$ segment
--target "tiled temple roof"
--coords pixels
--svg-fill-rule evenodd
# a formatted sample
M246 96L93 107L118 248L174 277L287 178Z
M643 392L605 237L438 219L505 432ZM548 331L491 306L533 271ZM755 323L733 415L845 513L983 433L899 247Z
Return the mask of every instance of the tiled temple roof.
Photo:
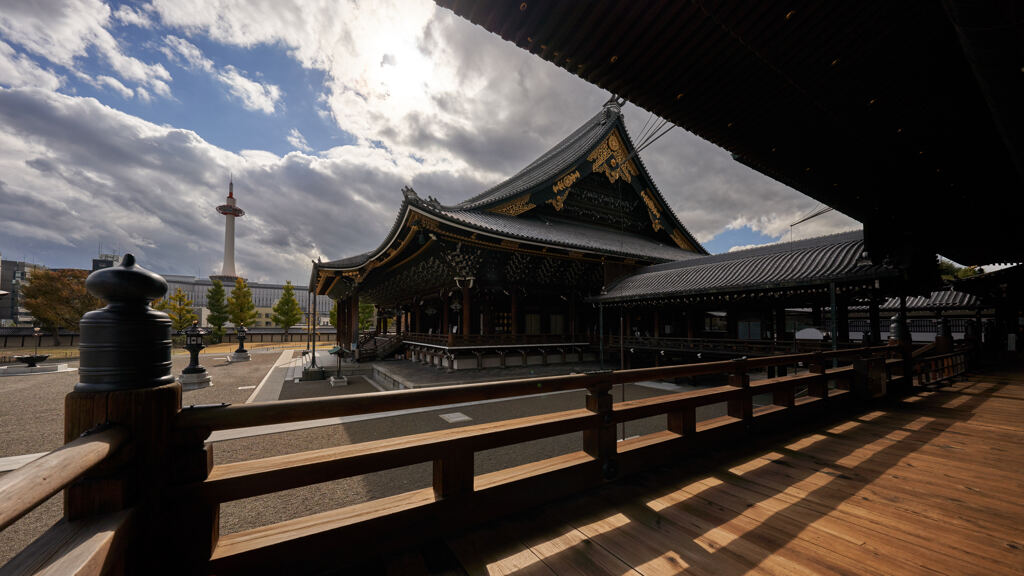
M864 250L863 234L860 230L833 235L782 243L715 255L694 257L686 260L649 266L621 279L607 289L606 294L593 298L598 302L618 302L650 300L704 294L757 291L815 285L836 281L848 281L893 275L895 271L891 268L862 261Z

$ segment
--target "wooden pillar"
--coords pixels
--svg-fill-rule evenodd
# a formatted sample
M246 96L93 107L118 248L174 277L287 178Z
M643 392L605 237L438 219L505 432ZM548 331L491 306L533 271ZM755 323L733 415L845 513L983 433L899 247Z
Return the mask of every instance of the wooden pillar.
M849 342L849 298L846 296L841 296L837 298L837 313L835 335L839 342Z
M450 306L447 297L443 297L442 300L442 326L440 332L442 334L450 335L451 333L449 325L449 310Z
M462 286L462 304L463 308L462 311L463 325L460 333L464 336L468 336L471 331L471 319L472 321L471 309L470 290L469 286Z
M695 310L689 308L686 313L687 333L687 338L692 339L696 338L697 326L697 322L700 314Z
M615 424L611 416L613 405L613 399L610 393L611 389L610 385L589 386L586 401L586 408L591 411L604 416L597 426L583 430L583 450L601 463L603 476L606 479L611 479L618 475L617 454L617 445L615 435Z
M359 325L359 301L358 294L354 288L349 298L349 313L347 319L350 327L349 332L351 345L351 349L355 354L358 359Z
M334 301L334 325L334 344L341 347L341 343L345 341L344 332L345 327L344 318L344 313L342 304L343 298L339 298ZM270 341L273 342L273 336L271 333L270 337Z
M658 338L660 334L659 313L657 307L653 311L653 337Z
M871 333L871 339L870 344L875 345L880 344L880 331L881 325L880 321L879 298L876 291L872 291L870 295L869 306L869 329Z
M519 334L517 301L518 299L518 289L516 286L512 286L510 297L511 332L514 335Z
M750 389L750 377L747 373L745 360L735 360L733 368L730 372L728 379L729 385L740 388L742 392L730 397L727 403L728 415L735 418L739 418L749 425L752 421L753 416L752 411L752 395Z
M106 308L86 313L81 322L79 381L65 399L64 422L66 442L109 425L126 429L130 444L76 480L64 492L65 520L73 521L135 508L125 558L114 559L114 570L132 574L169 573L197 573L213 551L218 538L219 507L197 498L183 503L170 498L175 485L198 483L205 479L212 466L212 452L203 445L209 431L175 429L175 417L181 409L181 387L171 374L171 324L166 314L155 312L147 304L167 288L155 274L134 266L134 256L126 254L120 266L96 271L85 281L88 292L110 303Z
M417 300L414 304L414 331L418 333L422 333L422 308Z
M575 292L570 291L569 300L569 320L567 333L563 335L563 340L567 339L573 342L576 338L576 332L577 320L576 316L577 312Z

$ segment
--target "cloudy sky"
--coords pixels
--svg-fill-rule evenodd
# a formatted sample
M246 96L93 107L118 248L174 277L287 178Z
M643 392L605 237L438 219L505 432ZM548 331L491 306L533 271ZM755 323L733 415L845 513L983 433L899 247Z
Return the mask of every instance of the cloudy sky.
M0 252L4 259L25 259L53 267L86 267L99 250L133 252L143 265L157 272L206 275L220 271L224 220L213 209L223 201L232 174L239 204L248 214L237 223L237 266L240 273L254 280L306 283L311 258L335 259L375 248L393 223L404 184L449 204L472 196L517 171L596 112L610 95L424 0L353 2L326 0L163 0L126 4L88 0L4 0L0 16ZM815 209L817 202L733 161L728 153L676 127L642 154L658 185L683 222L711 252L790 238L790 223ZM859 223L834 212L795 227L794 239L858 227ZM637 136L650 114L630 104L624 109L631 132Z

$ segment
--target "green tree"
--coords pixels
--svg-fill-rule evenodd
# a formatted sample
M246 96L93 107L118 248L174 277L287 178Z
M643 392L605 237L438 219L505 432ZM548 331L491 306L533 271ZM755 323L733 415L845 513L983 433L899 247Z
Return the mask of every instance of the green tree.
M283 328L287 335L290 327L302 320L303 316L299 303L295 297L293 287L289 281L287 281L281 297L273 308L273 313L271 319L276 325Z
M238 278L235 283L227 302L228 318L236 327L240 325L251 326L257 317L258 314L252 299L251 291L248 287L244 279Z
M69 269L51 270L40 268L32 272L27 283L21 290L21 303L43 327L50 331L53 336L55 345L60 346L59 329L76 327L82 316L89 311L103 306L102 301L88 293L85 288L85 280L90 272L83 270Z
M211 287L207 292L207 308L209 311L207 321L212 328L211 334L214 342L219 342L223 339L224 329L224 324L228 321L229 317L227 304L225 300L226 295L223 284L220 280L214 279Z
M360 331L365 331L370 330L374 327L375 313L374 306L369 303L360 302L359 307L359 327Z
M181 288L177 288L174 293L169 298L157 300L152 304L153 308L167 313L171 320L172 324L172 328L176 331L180 331L185 329L198 319L193 310L193 303L182 290Z
M337 329L338 325L338 300L334 300L330 312L330 316L329 321L331 326Z

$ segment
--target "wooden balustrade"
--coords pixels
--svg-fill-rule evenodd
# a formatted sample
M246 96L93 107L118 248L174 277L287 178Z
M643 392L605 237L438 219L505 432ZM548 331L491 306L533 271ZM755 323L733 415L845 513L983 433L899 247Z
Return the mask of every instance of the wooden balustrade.
M336 558L325 552L341 542L351 550L370 550L387 542L379 536L410 526L430 526L433 531L449 530L555 499L666 461L802 415L818 414L850 399L866 400L884 393L886 384L903 380L908 359L922 384L954 376L967 370L969 351L912 358L907 350L892 345L685 365L590 373L348 396L181 410L170 420L156 418L151 424L164 430L139 431L162 454L172 454L173 468L159 497L165 516L177 529L160 533L184 553L175 567L195 572L231 573L252 570L264 572L292 568L297 557L308 571L330 565ZM584 408L214 466L211 452L201 446L209 431L545 393L566 390L587 390ZM432 487L224 536L216 531L220 503L423 462L433 463ZM51 566L89 566L85 573L100 573L113 567L128 535L154 533L134 525L154 521L155 517L127 510L63 522L16 558L18 570L43 566L31 558L47 558ZM115 451L128 438L124 428L111 428L74 441L36 465L0 478L0 525L5 526ZM481 475L474 475L475 452L568 434L583 433L580 451ZM615 384L712 374L726 375L727 385L616 403L609 392ZM664 415L665 430L616 442L615 431L618 423ZM749 373L769 366L806 364L807 373L751 381ZM726 415L701 421L696 416L699 407L723 403L727 406ZM44 470L55 470L58 475L36 486L27 485ZM754 406L754 396L769 397L769 404ZM128 427L134 435L141 420ZM156 440L170 445L161 449Z
M626 349L691 352L713 352L743 354L775 354L816 351L832 351L832 342L819 340L756 340L713 338L693 338L658 336L626 336L621 339L616 335L612 335L605 339L605 348L611 350L621 347ZM861 343L842 342L837 344L837 348L846 350L863 347Z
M0 575L28 574L77 575L103 574L123 569L123 550L134 514L130 508L115 513L95 516L86 520L72 521L62 519L0 569ZM85 434L58 449L0 477L0 530L4 529L88 472L108 461L127 442L129 435L125 428L114 426Z
M120 427L111 427L78 438L60 448L0 477L0 531L65 487L101 462L118 449L127 440L127 431Z
M541 393L579 389L600 385L613 385L648 380L668 379L725 373L733 370L733 360L715 362L613 371L604 371L503 381L330 397L237 405L188 408L181 411L176 422L178 427L220 430L417 408L448 404L524 396ZM897 349L888 345L866 348L749 359L745 364L750 370L776 365L794 365L820 358L854 358L873 353L892 353Z
M434 334L409 332L401 335L404 341L424 344L457 348L487 347L494 346L525 346L550 345L587 342L587 338L578 335L574 338L568 334Z

